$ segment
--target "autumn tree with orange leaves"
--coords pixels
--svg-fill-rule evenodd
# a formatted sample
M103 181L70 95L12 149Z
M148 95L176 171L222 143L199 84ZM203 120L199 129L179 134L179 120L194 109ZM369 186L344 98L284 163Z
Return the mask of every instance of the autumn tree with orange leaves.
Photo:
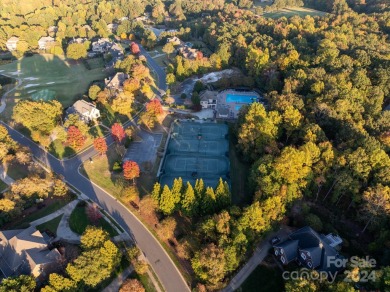
M125 137L125 132L123 126L118 123L114 123L111 128L111 134L116 143L121 143Z
M104 138L102 137L98 137L100 138L96 138L93 143L95 150L99 152L100 155L102 155L107 152L108 146L107 148L107 144Z
M135 181L135 178L138 178L140 175L140 169L137 163L133 161L128 161L130 160L123 162L123 174L125 179L129 180L133 180L133 185Z
M85 140L85 138L81 132L78 128L74 126L70 126L68 129L67 134L67 144L77 150L81 149L84 144Z

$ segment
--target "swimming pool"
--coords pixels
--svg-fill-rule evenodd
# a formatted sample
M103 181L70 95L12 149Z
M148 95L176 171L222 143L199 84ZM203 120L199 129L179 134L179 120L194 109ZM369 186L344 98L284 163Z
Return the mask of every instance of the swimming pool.
M233 102L240 103L251 103L257 101L258 97L255 95L248 95L232 94L228 93L227 95L226 93L226 102L229 103Z

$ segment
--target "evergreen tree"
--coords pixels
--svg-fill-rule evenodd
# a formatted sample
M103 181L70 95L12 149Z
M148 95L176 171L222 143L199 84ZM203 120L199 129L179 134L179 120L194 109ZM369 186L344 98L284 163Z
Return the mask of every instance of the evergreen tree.
M181 177L174 179L173 185L171 190L172 194L175 204L176 204L180 203L181 199L181 195L183 187L183 182Z
M161 194L160 198L159 207L162 212L166 215L168 215L172 214L175 208L175 200L171 191L167 185L165 185Z
M196 199L194 190L192 186L189 182L187 182L187 186L182 198L181 205L181 209L185 215L192 217L193 216L197 214L198 203Z
M207 187L203 197L201 208L203 214L211 214L215 212L216 206L216 199L215 194L213 188L209 187Z
M160 199L161 190L161 186L160 183L156 182L154 185L153 190L151 194L151 196L155 201L155 202L159 203Z
M195 183L195 194L198 201L201 201L203 198L204 193L205 189L204 188L204 184L203 179L197 179Z
M229 206L231 202L231 198L230 191L228 184L221 179L223 178L220 178L219 182L216 189L215 190L215 195L217 203L217 207L221 210L228 207Z

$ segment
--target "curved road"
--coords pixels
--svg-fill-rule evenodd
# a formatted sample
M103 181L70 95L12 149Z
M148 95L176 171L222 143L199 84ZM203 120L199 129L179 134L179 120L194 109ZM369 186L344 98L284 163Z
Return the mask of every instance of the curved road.
M67 182L96 202L108 212L122 227L127 232L131 235L136 243L142 251L157 275L165 290L169 292L181 292L190 291L189 287L181 274L169 256L160 244L142 223L122 204L104 190L79 173L78 168L84 161L97 154L93 147L88 148L88 149L76 156L67 160L59 160L47 152L31 140L12 128L0 121L8 130L10 135L14 140L23 145L29 147L34 156L54 172L64 177ZM141 51L146 57L150 67L156 72L158 79L158 84L160 91L166 91L165 73L141 46ZM111 136L106 137L107 144L113 143Z

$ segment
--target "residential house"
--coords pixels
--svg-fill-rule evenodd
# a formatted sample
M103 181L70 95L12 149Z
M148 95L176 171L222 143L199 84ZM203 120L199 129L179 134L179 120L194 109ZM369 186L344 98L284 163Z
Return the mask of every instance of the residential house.
M122 89L124 81L128 79L129 77L129 75L122 72L118 72L111 78L106 78L105 83L106 87L109 89L122 91Z
M40 50L45 50L50 47L49 46L55 42L55 39L49 36L45 36L47 37L41 37L38 41L38 46Z
M167 39L167 43L171 43L175 46L180 46L178 45L184 46L184 42L181 41L180 38L179 38L175 36L174 37L168 38Z
M57 33L58 29L58 27L56 26L50 26L47 31L49 35L50 34L54 34Z
M102 38L92 43L92 51L96 53L103 53L107 52L112 45L112 42L107 38Z
M16 50L18 41L20 40L18 39L20 38L12 36L14 37L9 38L6 43L6 46L8 50L12 52L12 51Z
M75 43L82 44L87 41L87 38L82 38L78 37L80 38L72 38L69 42L69 44Z
M48 245L50 240L33 226L26 229L14 230L8 230L0 231L0 267L1 271L5 277L16 276L23 274L30 274L37 278L42 276L44 277L51 273L56 271L58 264L61 259L61 255L57 249L49 249Z
M66 113L67 115L72 114L78 114L83 121L88 122L95 120L100 117L100 112L96 107L96 106L91 103L87 102L83 100L77 100L72 106L67 109Z
M198 55L198 50L190 48L186 46L183 46L178 49L179 54L183 56L184 58L189 59L196 59Z
M202 109L216 109L217 105L217 96L218 92L214 91L206 90L200 94L200 103L202 107Z
M118 27L118 24L112 23L111 23L107 25L107 30L111 33L115 33Z
M310 227L304 227L290 234L287 240L284 241L273 246L275 256L285 265L289 264L290 262L294 261L308 269L314 269L327 272L333 272L338 270L334 264L329 263L333 261L328 261L328 258L332 257L334 259L339 258L343 258L336 249L343 242L339 236L331 234L326 235L319 234Z

